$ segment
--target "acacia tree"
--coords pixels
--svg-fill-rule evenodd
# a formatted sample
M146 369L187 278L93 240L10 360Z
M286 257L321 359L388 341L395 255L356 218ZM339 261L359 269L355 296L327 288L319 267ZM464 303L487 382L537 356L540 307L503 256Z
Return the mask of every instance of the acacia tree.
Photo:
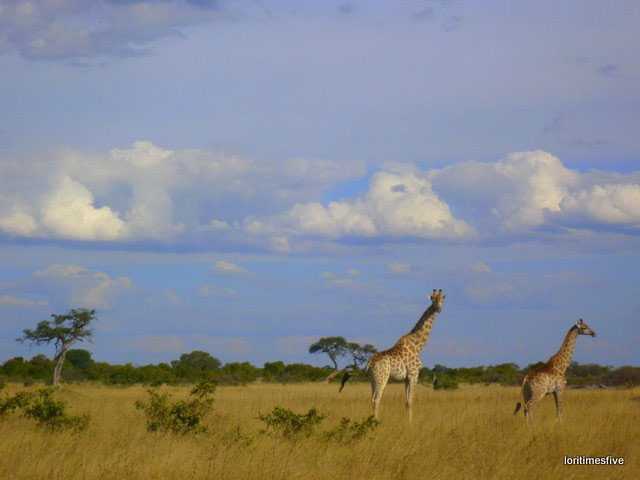
M316 353L324 353L328 355L336 370L338 370L337 358L343 356L347 353L347 342L345 338L340 336L334 337L323 337L309 347L309 353L313 354Z
M348 342L347 347L347 352L351 355L353 363L350 367L356 370L361 369L365 366L369 359L373 354L377 352L377 348L370 344L361 345L355 342Z
M53 385L58 385L60 381L62 369L67 352L74 343L78 341L83 341L92 337L93 332L88 328L91 322L95 320L95 310L81 309L72 309L66 314L61 315L51 314L52 319L39 322L35 329L23 329L23 336L17 339L21 343L27 342L38 345L47 344L54 342L55 348L55 357L54 355L55 366L53 374Z

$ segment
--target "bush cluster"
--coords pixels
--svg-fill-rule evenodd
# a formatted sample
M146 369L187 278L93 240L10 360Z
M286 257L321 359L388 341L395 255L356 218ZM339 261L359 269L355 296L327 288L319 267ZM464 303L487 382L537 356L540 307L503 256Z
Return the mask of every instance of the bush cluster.
M272 412L268 414L258 416L265 424L267 429L263 432L282 436L289 439L303 437L307 437L313 434L315 430L324 419L325 417L319 414L315 408L310 409L306 414L297 414L280 406L274 408Z
M288 409L278 406L268 414L258 416L267 425L263 433L291 440L297 440L315 435L320 425L326 417L313 408L309 410L304 414L298 414ZM330 441L335 441L341 443L349 443L364 438L378 426L379 422L371 416L360 422L354 421L344 416L337 427L321 434L321 438Z
M364 420L360 422L354 421L346 417L342 418L340 423L336 428L325 433L325 439L332 440L342 443L350 443L362 439L378 427L380 423L373 416L369 416Z
M203 433L207 431L206 427L202 423L207 414L211 411L213 403L213 395L216 389L214 382L201 382L193 388L187 400L172 401L169 395L152 389L148 390L149 398L148 402L138 401L134 405L145 414L147 422L147 430L151 432L160 432L181 434L194 433Z
M12 396L0 400L0 415L4 415L18 410L22 411L24 417L34 420L39 426L52 431L67 429L78 431L86 429L89 423L89 415L83 415L79 416L69 415L66 411L66 403L60 400L56 400L54 397L55 390L51 388L44 388L33 392L20 392Z

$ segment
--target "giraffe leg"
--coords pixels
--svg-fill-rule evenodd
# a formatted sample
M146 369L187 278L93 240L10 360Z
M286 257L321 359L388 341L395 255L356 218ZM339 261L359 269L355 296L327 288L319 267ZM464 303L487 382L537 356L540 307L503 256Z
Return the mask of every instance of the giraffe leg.
M374 416L377 420L379 417L379 407L382 396L385 388L388 381L388 377L382 376L374 376L372 379L372 407Z
M526 419L527 425L531 425L533 420L533 406L535 405L534 401L529 400L531 401L526 402L524 406L524 414Z
M540 400L544 398L545 394L545 390L536 386L532 386L530 391L530 395L525 401L525 405L524 405L527 422L529 425L533 419L532 413L534 408Z
M413 400L414 388L417 382L416 378L408 376L405 380L405 403L408 413L409 423L413 422L412 421L412 404Z
M530 383L524 382L522 388L523 404L523 408L525 419L528 426L531 421L531 413L530 408L532 404L532 391ZM515 412L517 413L518 408Z
M562 402L561 391L557 390L553 392L556 408L556 415L558 420L561 420L562 416Z

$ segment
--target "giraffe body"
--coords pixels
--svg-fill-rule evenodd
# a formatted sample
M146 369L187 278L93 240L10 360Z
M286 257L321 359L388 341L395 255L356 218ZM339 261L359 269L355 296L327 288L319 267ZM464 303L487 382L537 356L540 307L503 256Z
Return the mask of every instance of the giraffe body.
M375 418L379 417L379 406L385 387L390 379L405 381L405 401L410 421L412 416L412 404L414 388L417 383L422 363L420 356L421 352L429 337L433 321L442 308L445 296L441 291L434 290L431 296L432 304L424 313L411 332L401 337L392 348L375 354L371 358L368 364L367 369L372 390L371 402Z
M569 329L558 352L554 355L541 367L526 375L522 385L522 394L524 406L524 413L527 421L531 421L533 409L538 402L548 394L553 394L556 406L556 414L559 419L562 413L562 395L566 385L566 371L570 364L578 335L590 335L595 337L595 332L581 319ZM519 411L521 403L517 402L515 413Z

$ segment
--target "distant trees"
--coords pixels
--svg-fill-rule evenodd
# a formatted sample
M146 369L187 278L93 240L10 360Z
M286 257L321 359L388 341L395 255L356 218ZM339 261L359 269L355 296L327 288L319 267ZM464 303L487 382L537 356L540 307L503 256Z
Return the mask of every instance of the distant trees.
M64 381L96 381L108 384L127 385L140 384L155 385L166 384L197 383L202 379L211 380L221 385L238 385L250 383L260 379L265 382L289 383L325 381L335 371L331 366L321 367L300 363L287 364L281 361L267 362L261 369L248 362L233 362L222 365L220 361L210 355L188 353L173 362L137 366L130 363L117 365L94 361L89 351L70 349L67 353L63 375ZM459 384L497 384L511 386L519 386L529 367L520 370L514 362L495 365L453 368L438 364L431 368L423 368L420 373L420 381L436 388L454 388ZM596 385L628 387L640 385L640 367L626 366L616 368L592 364L581 365L573 363L567 372L569 386L585 386ZM0 381L5 380L25 382L44 381L51 378L56 363L40 353L29 359L18 357L9 359L0 365ZM366 380L363 375L354 375L354 380ZM194 362L196 366L189 361L194 359L204 360Z
M72 309L66 314L59 315L51 314L52 319L39 322L35 329L27 329L23 330L23 336L17 339L20 342L26 342L38 345L45 344L54 343L55 349L53 378L52 385L58 385L60 381L63 366L67 352L73 344L79 341L83 341L92 337L92 332L88 327L95 319L95 310L81 309Z
M363 369L377 349L372 345L348 341L342 336L323 337L309 346L309 354L323 353L328 356L333 366L319 367L301 363L286 364L282 361L266 362L262 369L247 362L232 362L224 364L208 352L197 350L183 354L173 362L145 365L115 364L94 361L90 351L70 348L76 343L92 338L90 326L95 319L95 310L73 309L63 315L51 315L51 320L40 321L34 329L25 329L18 341L39 345L53 343L55 347L53 360L39 353L27 361L22 357L10 358L0 365L0 385L7 381L22 381L25 385L52 378L54 385L63 380L76 382L89 380L121 385L144 384L155 386L163 384L195 383L209 381L224 385L243 385L259 380L278 383L329 381L343 371L346 377L364 380ZM457 388L458 384L483 384L520 385L525 374L545 364L541 362L520 369L516 363L504 363L496 365L452 368L437 363L432 369L424 367L420 373L420 382L433 385L434 389ZM640 367L626 366L616 368L594 364L579 364L573 361L566 373L569 386L640 386ZM346 369L340 370L339 359L348 357Z
M605 385L609 385L631 387L640 385L640 368L631 366L623 366L613 370L608 374L604 383Z
M281 361L269 362L265 363L261 373L263 381L268 382L288 383L314 381L323 381L333 371L328 367L316 367L311 365L299 363L287 364Z
M36 380L45 381L51 379L54 364L50 359L40 354L33 357L29 360L26 360L22 357L15 357L8 360L3 365L1 370L3 375L10 379L15 379L21 381L29 381Z

